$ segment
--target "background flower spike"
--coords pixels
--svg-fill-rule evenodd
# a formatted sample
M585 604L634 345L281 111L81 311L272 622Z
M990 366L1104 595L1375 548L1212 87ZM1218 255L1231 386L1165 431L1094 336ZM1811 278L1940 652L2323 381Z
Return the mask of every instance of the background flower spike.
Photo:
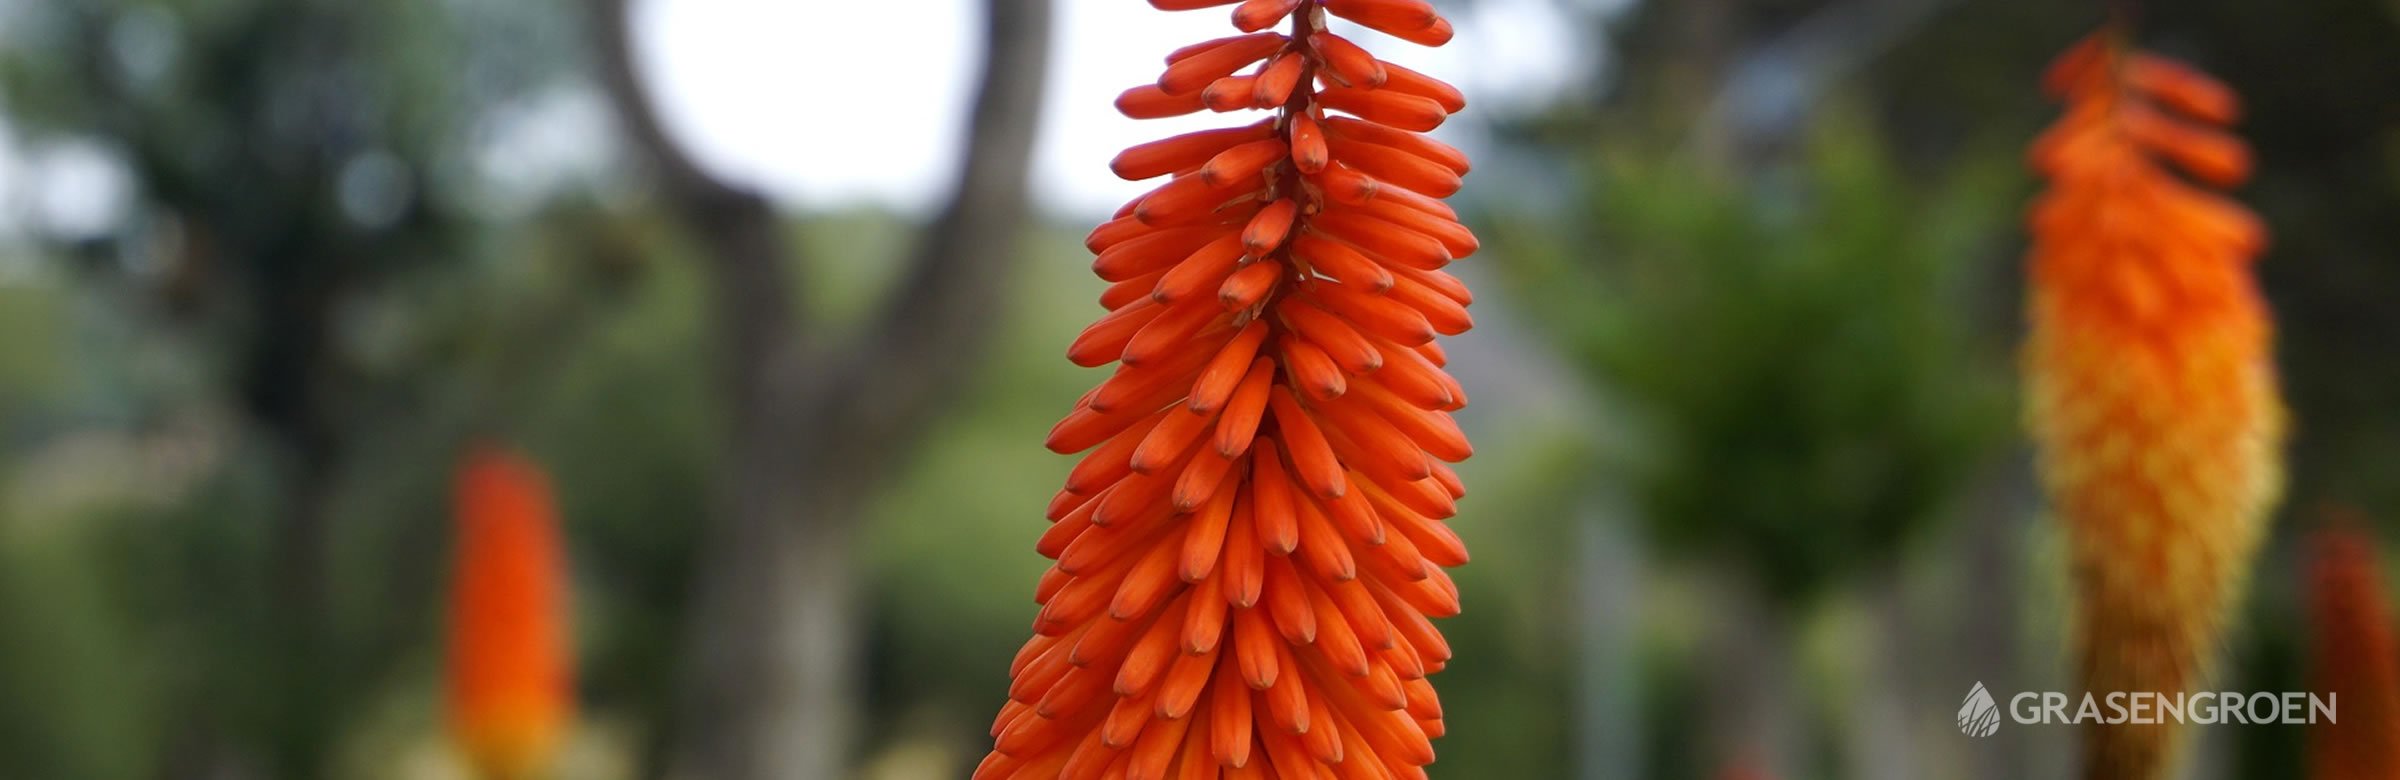
M2041 479L2070 542L2075 594L2075 658L2084 691L2176 694L2207 683L2227 617L2238 601L2281 487L2285 418L2270 348L2270 321L2249 268L2263 242L2255 216L2207 187L2236 185L2247 173L2246 151L2223 126L2230 91L2187 68L2174 69L2182 102L2203 107L2197 113L2156 99L2161 59L2126 49L2124 33L2106 30L2068 49L2044 76L2044 90L2066 103L2065 115L2034 142L2027 161L2050 182L2030 212L2029 335L2024 349L2026 421L2037 449ZM2171 777L2179 753L2175 723L2090 725L2085 735L2085 777L2141 779Z

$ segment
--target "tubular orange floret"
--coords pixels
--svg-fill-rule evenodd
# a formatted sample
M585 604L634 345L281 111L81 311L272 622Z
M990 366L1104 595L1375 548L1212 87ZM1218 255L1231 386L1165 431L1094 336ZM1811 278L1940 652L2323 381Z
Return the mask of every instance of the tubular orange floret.
M2310 689L2334 702L2339 717L2309 725L2309 776L2315 780L2359 780L2400 776L2400 643L2396 643L2377 543L2357 517L2336 517L2333 526L2317 533L2312 545L2309 572L2310 618L2313 630L2310 672Z
M1194 113L1206 107L1202 95L1197 92L1186 94L1172 94L1156 85L1144 85L1128 89L1117 98L1115 105L1121 113L1130 118L1139 119L1155 119Z
M1286 52L1273 59L1256 78L1252 105L1261 108L1268 108L1280 105L1286 101L1297 87L1306 62L1298 53Z
M1454 114L1464 110L1466 103L1463 93L1453 86L1408 68L1385 61L1382 65L1388 80L1384 88L1433 100L1446 112Z
M1135 146L1121 153L1112 163L1112 171L1126 180L1142 180L1170 174L1200 165L1224 150L1244 143L1273 137L1274 132L1270 122L1260 122L1248 126L1198 131Z
M1435 100L1390 90L1337 87L1325 90L1319 97L1325 107L1352 115L1365 120L1409 131L1428 132L1435 129L1447 119L1447 113Z
M452 584L447 671L449 728L479 778L486 780L525 780L546 775L574 714L573 661L567 622L567 585L564 553L547 480L537 465L510 451L483 445L468 454L456 477L457 533Z
M2081 680L2087 691L2187 692L2206 681L2226 615L2237 601L2281 486L2280 449L2286 428L2270 351L2270 321L2248 267L2263 241L2255 216L2205 187L2238 185L2248 174L2248 151L2222 125L2235 114L2231 92L2189 67L2126 49L2121 33L2105 31L2071 47L2043 75L2044 90L2066 103L2064 115L2029 149L2028 163L2051 183L2030 213L2029 334L2024 351L2028 427L2037 446L2042 479L2070 539L2078 600L2074 629ZM2178 752L2175 726L2126 723L2095 725L2085 739L2088 777L2155 778L2170 774Z
M1372 88L1383 86L1387 79L1386 72L1378 60L1358 45L1331 33L1320 33L1311 37L1312 43L1325 64L1327 74L1342 85Z
M1046 445L1062 453L1085 452L1050 505L1036 551L1057 561L1037 586L1036 636L1012 662L1010 698L992 725L995 750L976 769L976 778L1220 778L1422 777L1443 727L1440 704L1424 678L1447 664L1452 651L1430 620L1458 612L1458 590L1440 567L1465 564L1467 552L1447 523L1463 490L1448 465L1473 453L1450 414L1466 401L1434 339L1467 329L1469 293L1440 268L1479 245L1441 198L1456 191L1469 167L1464 153L1422 136L1465 105L1458 90L1324 31L1328 13L1413 42L1440 43L1452 30L1423 0L1151 0L1166 11L1230 6L1235 34L1175 50L1158 82L1126 91L1117 106L1135 119L1266 107L1273 116L1257 124L1189 133L1129 148L1111 166L1128 181L1170 176L1087 237L1107 310L1068 350L1077 365L1120 365L1053 429Z

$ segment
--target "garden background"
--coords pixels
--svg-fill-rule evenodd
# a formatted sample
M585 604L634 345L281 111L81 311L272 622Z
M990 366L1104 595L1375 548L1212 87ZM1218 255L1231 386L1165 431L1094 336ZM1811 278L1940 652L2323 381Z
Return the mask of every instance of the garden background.
M1098 308L1080 236L1141 187L1109 177L1108 155L1181 126L1115 118L1105 102L1176 44L1220 33L1218 11L1167 15L1130 0L887 3L569 0L0 0L0 776L15 778L460 778L443 737L439 688L452 469L470 441L507 441L546 466L556 487L572 566L580 709L566 777L653 777L714 734L789 705L819 718L803 733L866 779L959 777L979 758L1032 607L1042 507L1073 461L1042 450L1043 433L1098 376L1060 355ZM2068 772L2072 729L2010 727L1970 740L1950 720L1965 692L2064 688L2064 551L2034 486L2016 416L2027 142L2057 111L2036 90L2044 62L2106 17L2099 3L2060 0L1454 0L1459 42L1423 67L1466 88L1471 106L1440 133L1478 161L1456 203L1485 249L1454 267L1478 291L1476 331L1450 342L1477 450L1457 528L1476 556L1457 576L1468 611L1444 624L1458 657L1439 678L1450 726L1433 773L1453 778L1846 777L2048 777ZM2228 648L2225 690L2304 688L2303 537L2337 505L2400 524L2400 6L2384 0L2191 0L2142 8L2138 39L2215 73L2242 94L2261 173L2241 192L2275 236L2257 269L2278 319L2278 362L2295 419L2290 488ZM2195 741L2194 777L2287 776L2302 760L2299 727L2216 728ZM799 702L725 702L717 662L749 651L846 681ZM773 645L764 613L805 638Z

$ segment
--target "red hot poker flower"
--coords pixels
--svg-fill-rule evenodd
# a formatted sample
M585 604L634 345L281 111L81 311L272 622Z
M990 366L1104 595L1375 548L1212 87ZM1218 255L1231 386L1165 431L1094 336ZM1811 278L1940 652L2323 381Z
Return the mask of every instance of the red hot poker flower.
M2029 162L2052 182L2031 213L2029 339L2024 351L2029 426L2038 447L2042 478L2071 542L2078 596L2077 631L2082 681L2088 691L2180 693L2203 681L2227 612L2238 598L2280 487L2284 418L2272 364L2269 318L2250 272L2265 235L2256 216L2212 189L2238 185L2249 173L2248 148L2222 128L2238 114L2238 101L2227 87L2180 63L2130 49L2106 31L2075 46L2052 65L2044 86L2067 104L2066 114L2032 146ZM2162 778L2174 763L2173 725L2120 724L2096 726L2086 739L2088 777Z
M2354 518L2340 518L2335 527L2319 532L2314 543L2309 592L2314 638L2311 669L2311 690L2334 697L2337 718L2309 726L2310 777L2316 780L2362 780L2400 776L2400 644L2395 644L2391 610L2375 541Z
M1468 330L1470 293L1442 267L1478 247L1442 198L1456 191L1469 164L1458 150L1423 136L1465 105L1456 88L1376 57L1326 27L1329 14L1420 45L1444 44L1452 28L1422 0L1151 0L1164 11L1230 6L1237 34L1174 51L1159 81L1124 92L1117 105L1130 118L1266 109L1272 115L1247 125L1180 135L1128 149L1112 165L1127 180L1170 177L1089 235L1107 310L1067 351L1079 366L1120 365L1051 431L1047 446L1061 454L1088 451L1053 501L1037 551L1058 561L1038 584L1035 634L1012 663L1013 685L976 778L1421 778L1434 755L1429 741L1443 734L1440 704L1426 678L1450 660L1448 644L1429 620L1458 613L1458 590L1442 567L1465 564L1468 553L1447 524L1464 489L1450 465L1472 454L1451 413L1467 402L1434 338Z
M504 449L480 448L469 455L456 477L457 525L447 669L449 723L454 736L481 778L488 780L528 780L546 773L573 714L572 655L567 620L567 587L564 557L548 482L537 465Z

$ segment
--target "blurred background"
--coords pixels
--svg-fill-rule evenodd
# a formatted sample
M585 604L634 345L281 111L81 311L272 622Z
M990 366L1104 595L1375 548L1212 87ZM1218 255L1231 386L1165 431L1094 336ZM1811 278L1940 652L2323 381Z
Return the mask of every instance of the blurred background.
M551 472L572 563L580 712L563 777L702 776L763 733L823 777L960 778L978 758L1031 615L1041 509L1073 461L1042 450L1043 433L1100 374L1062 360L1063 348L1099 310L1081 235L1142 187L1107 174L1117 149L1229 118L1132 122L1109 107L1176 46L1226 34L1222 9L1171 15L1130 0L522 0L0 0L0 778L463 778L441 726L442 618L451 541L450 472L471 440L514 442ZM1479 455L1463 465L1466 615L1443 624L1459 656L1439 682L1451 727L1434 774L1451 778L2050 777L2068 773L2072 729L2013 727L1970 741L1950 721L1967 689L2063 690L2063 566L2015 430L2024 145L2055 113L2034 88L2042 65L2104 17L2099 3L2068 0L1449 0L1459 40L1438 52L1363 33L1377 53L1460 84L1473 102L1439 133L1478 161L1458 204L1486 249L1455 267L1479 291L1478 328L1451 345ZM2295 539L2333 503L2400 520L2400 5L2386 0L2151 2L2138 38L2222 76L2245 97L2262 173L2241 193L2276 233L2259 271L2279 318L2279 358L2296 421L2290 495L2229 649L2226 690L2303 689ZM2216 728L2196 741L2195 777L2289 777L2302 761L2297 727Z

